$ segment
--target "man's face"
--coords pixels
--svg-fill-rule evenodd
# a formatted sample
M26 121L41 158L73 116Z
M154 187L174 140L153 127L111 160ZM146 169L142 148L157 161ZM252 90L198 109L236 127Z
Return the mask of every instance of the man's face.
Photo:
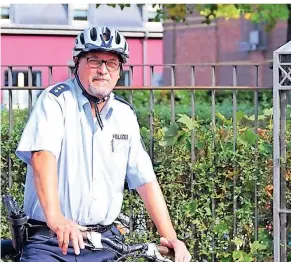
M83 86L89 94L97 97L101 98L107 95L112 91L116 84L119 78L120 70L120 62L118 56L115 54L107 52L89 52L84 56L80 58L78 72L79 78ZM106 61L107 65L104 63L101 64L102 60Z

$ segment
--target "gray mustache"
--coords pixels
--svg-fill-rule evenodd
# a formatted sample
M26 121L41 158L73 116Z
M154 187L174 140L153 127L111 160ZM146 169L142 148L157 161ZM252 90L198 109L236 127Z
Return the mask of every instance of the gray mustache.
M105 77L99 76L94 76L92 79L92 81L97 80L107 80L108 82L108 79L103 78Z

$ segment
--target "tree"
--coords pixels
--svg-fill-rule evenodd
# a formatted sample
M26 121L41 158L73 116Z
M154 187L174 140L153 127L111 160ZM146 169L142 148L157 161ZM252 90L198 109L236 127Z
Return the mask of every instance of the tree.
M291 4L198 4L153 4L152 6L157 8L157 12L156 19L158 22L161 19L170 19L176 21L185 21L187 16L193 13L193 12L197 12L206 18L202 23L206 23L208 24L212 21L217 18L233 19L237 19L243 16L247 19L255 23L264 23L266 31L269 31L274 28L278 21L282 20L287 21L287 42L291 40ZM118 6L122 9L126 7L130 6L130 4L107 4L110 6L114 7ZM96 7L100 6L98 4Z

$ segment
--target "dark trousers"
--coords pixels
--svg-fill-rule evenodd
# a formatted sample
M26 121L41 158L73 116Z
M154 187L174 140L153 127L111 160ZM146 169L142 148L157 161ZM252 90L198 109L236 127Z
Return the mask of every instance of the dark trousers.
M34 235L28 239L24 247L23 252L20 259L21 262L47 262L60 262L98 262L115 261L117 258L113 252L105 248L99 251L93 251L87 248L83 249L80 249L80 254L75 256L74 250L71 244L69 245L67 254L63 255L58 245L57 236L50 237L41 235ZM104 236L109 238L122 237L118 230L113 226L112 229L102 234Z

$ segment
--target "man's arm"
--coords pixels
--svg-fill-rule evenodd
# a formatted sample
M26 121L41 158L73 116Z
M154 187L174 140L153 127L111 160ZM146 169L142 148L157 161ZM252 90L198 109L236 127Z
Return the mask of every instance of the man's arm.
M177 239L177 236L172 224L164 198L158 182L155 180L145 184L137 189L138 192L142 199L149 214L156 226L158 230L160 235L162 236L161 240L161 244L170 248L174 248L175 254L175 262L188 262L191 260L191 256L183 242Z
M76 254L80 253L79 247L84 248L83 238L80 232L77 224L65 218L62 213L60 206L60 203L58 195L57 163L55 156L51 152L47 151L39 151L35 152L32 152L31 165L33 169L35 186L38 197L45 216L47 224L50 228L50 229L56 233L58 238L59 246L62 250L63 254L66 254L69 242L71 240Z
M149 214L157 228L160 235L170 240L178 238L177 237L176 233L173 227L163 195L157 180L148 183L136 189L137 190L142 199Z
M61 211L57 188L58 181L57 178L57 162L54 155L48 151L38 151L32 153L31 161L31 165L33 169L35 186L39 200L45 216L48 222L53 219L53 218L62 214Z

